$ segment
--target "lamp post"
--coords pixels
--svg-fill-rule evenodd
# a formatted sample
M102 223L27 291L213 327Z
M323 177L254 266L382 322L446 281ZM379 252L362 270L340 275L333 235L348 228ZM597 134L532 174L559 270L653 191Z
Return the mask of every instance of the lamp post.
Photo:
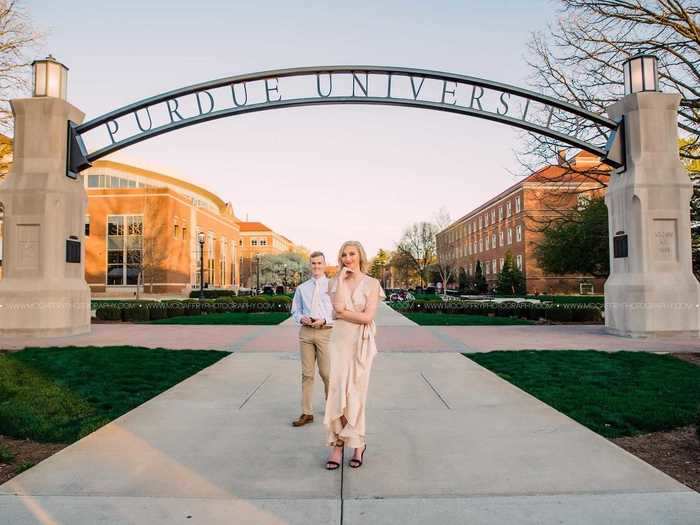
M33 97L55 97L66 101L67 91L67 76L68 68L63 64L58 62L51 54L44 59L40 60L36 60L32 63L34 80L33 93Z
M203 252L205 241L205 232L198 232L198 240L200 247L200 293L199 297L200 301L200 309L201 307L201 303L204 298L204 281Z
M257 295L260 289L260 254L256 254L256 262L257 262L256 266L257 278L256 295Z
M284 264L284 276L283 287L285 292L286 292L287 282L287 273L288 265L286 264Z

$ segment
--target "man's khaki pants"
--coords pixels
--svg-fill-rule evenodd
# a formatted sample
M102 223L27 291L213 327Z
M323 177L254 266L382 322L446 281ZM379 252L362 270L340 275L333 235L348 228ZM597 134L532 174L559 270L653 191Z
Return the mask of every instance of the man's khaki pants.
M312 401L313 397L316 362L318 362L319 373L324 383L325 392L326 398L328 394L329 380L330 359L328 347L332 329L330 328L321 328L317 329L302 325L299 335L302 375L302 414L313 415L313 406Z

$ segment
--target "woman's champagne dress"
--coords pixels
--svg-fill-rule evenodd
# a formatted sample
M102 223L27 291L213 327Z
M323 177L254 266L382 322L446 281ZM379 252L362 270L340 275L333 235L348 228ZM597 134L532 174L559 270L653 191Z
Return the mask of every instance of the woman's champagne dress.
M344 441L345 445L354 448L362 448L365 444L365 410L371 365L377 352L375 340L376 328L374 321L363 325L337 319L329 341L330 368L329 381L329 391L326 403L324 421L327 431L327 445L332 446L339 440ZM372 293L379 293L380 300L386 297L378 280L365 274L350 296L346 298L346 309L358 312L363 312ZM329 287L329 293L334 294L337 289L337 279L333 279ZM343 427L340 419L343 415L347 420L347 425Z

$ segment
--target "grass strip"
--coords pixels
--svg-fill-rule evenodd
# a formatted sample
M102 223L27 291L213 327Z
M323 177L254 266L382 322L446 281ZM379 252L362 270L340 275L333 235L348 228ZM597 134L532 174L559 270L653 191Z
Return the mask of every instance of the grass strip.
M0 434L19 439L31 439L39 442L72 443L229 354L221 351L170 350L123 346L107 347L28 348L20 352L0 355Z
M527 351L500 351L485 353L466 353L465 356L592 430L608 438L622 437L667 430L693 424L700 408L700 367L668 355L661 355L644 352L603 352L588 350Z

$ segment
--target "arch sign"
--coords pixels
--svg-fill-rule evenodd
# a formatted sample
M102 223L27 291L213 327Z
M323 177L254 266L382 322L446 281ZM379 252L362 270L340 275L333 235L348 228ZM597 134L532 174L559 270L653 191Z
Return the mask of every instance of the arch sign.
M402 106L443 111L495 121L545 136L599 156L613 167L621 167L624 162L608 155L619 127L616 122L568 103L521 88L473 77L420 69L372 66L324 66L287 69L240 75L207 82L164 93L121 108L79 125L69 122L68 175L74 177L97 159L143 140L185 127L215 119L251 112L291 107L333 104L372 104Z

